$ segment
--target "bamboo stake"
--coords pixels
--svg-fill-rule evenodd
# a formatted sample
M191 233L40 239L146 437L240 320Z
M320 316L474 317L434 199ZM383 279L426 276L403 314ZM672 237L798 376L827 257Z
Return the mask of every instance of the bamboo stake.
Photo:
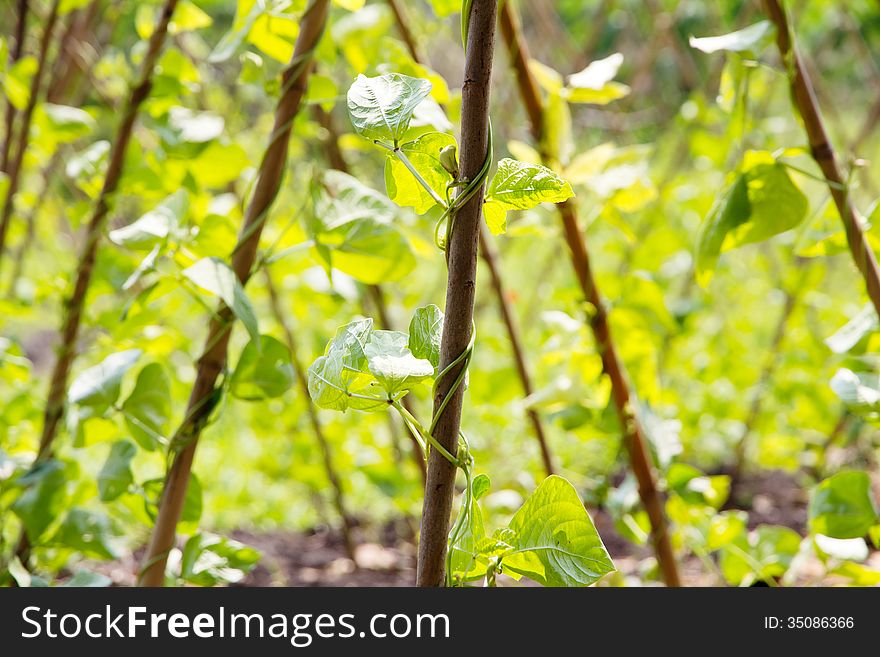
M812 155L827 181L830 192L844 226L850 251L855 264L865 281L867 293L876 311L880 316L880 272L875 255L866 240L859 215L852 201L847 185L847 180L840 166L823 121L813 85L807 73L804 61L794 44L791 30L786 13L779 0L762 0L765 11L776 27L776 44L782 60L788 71L793 103L803 122Z
M475 180L488 156L489 134L489 99L497 4L495 0L472 0L466 20L469 26L465 54L464 84L462 90L461 149L461 173L467 180ZM442 336L439 370L443 371L468 350L471 339L476 282L479 233L481 221L483 184L456 214L454 226L447 248L448 273L445 318ZM444 585L447 538L457 467L434 448L429 454L428 475L422 514L417 577L417 585L424 587L436 587ZM465 359L437 382L434 402L435 426L432 437L451 454L456 454L464 396L464 386L453 383L468 363Z
M150 93L152 73L163 46L169 23L178 0L166 0L155 30L149 41L138 81L132 89L115 136L109 158L109 162L103 186L87 226L86 238L79 259L74 287L66 304L57 356L51 379L38 451L35 463L39 463L51 457L59 423L63 415L70 368L74 359L83 310L92 275L98 247L105 225L111 199L116 191L123 172L125 152L131 137L140 106ZM16 553L25 564L30 551L30 545L26 534L22 533Z
M500 314L510 342L515 367L526 398L530 398L534 391L525 349L515 314L508 299L501 270L500 258L485 226L481 224L480 235L480 254L489 271L492 288L497 300ZM541 418L534 409L527 408L526 415L538 442L545 473L549 476L555 472L552 455ZM398 27L409 50L410 55L416 63L423 63L415 46L407 36L412 34L404 15L394 9L397 0L388 0L395 14Z
M324 470L333 491L333 502L342 522L342 533L347 555L357 565L355 545L353 537L353 523L347 511L341 481L333 462L330 445L324 433L322 425L316 409L311 399L308 386L308 375L300 360L297 342L293 332L286 320L281 305L277 288L267 267L264 271L266 289L269 296L270 306L275 319L281 329L291 355L291 360L300 390L306 404L308 417L320 449Z
M557 205L575 273L586 301L590 303L593 309L589 320L603 364L603 368L611 383L613 399L623 434L623 441L629 455L630 464L637 481L640 499L650 520L652 544L666 584L671 587L680 586L680 578L668 531L662 496L659 492L646 440L632 406L630 388L612 337L604 303L596 284L586 244L578 224L576 205L571 199ZM500 12L500 27L517 80L523 103L530 122L531 131L536 144L542 144L544 117L543 101L528 64L529 59L527 46L523 37L519 21L509 2L504 2Z
M211 321L203 353L198 361L197 372L184 420L175 432L172 444L175 448L166 478L156 521L139 579L141 586L163 586L167 557L174 544L177 524L182 510L198 439L213 410L217 379L225 367L232 322L232 312L224 303ZM282 93L276 106L274 127L258 171L254 192L248 206L232 260L232 268L243 286L250 278L265 218L279 191L286 167L290 132L305 93L314 52L326 25L329 0L310 0L302 18L293 57L282 77Z
M14 201L20 182L24 158L28 147L30 135L30 127L46 69L47 58L51 43L51 39L58 16L60 4L60 0L53 0L43 31L39 46L36 71L31 81L30 92L27 104L22 112L19 124L17 149L13 153L9 144L11 140L8 133L6 140L11 159L7 169L3 167L8 175L8 184L3 206L0 212L0 265L2 265L6 237L14 205Z
M17 17L14 35L14 44L10 54L9 65L16 63L21 57L23 53L28 11L28 0L19 0L17 4ZM13 139L14 124L17 113L15 106L7 99L6 107L4 140L0 157L0 172L7 172L11 147Z

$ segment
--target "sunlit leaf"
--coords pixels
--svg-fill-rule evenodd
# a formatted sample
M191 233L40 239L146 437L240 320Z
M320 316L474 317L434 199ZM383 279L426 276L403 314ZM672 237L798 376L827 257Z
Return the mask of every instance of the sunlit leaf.
M154 450L166 439L171 415L171 398L170 381L162 365L158 363L150 363L139 372L134 389L122 405L122 412L127 426L132 436L143 449Z
M242 400L258 400L279 397L285 393L293 383L295 376L289 349L277 339L267 335L262 335L258 344L251 340L244 348L230 380L231 393Z
M408 347L415 357L429 361L436 370L439 366L440 350L444 316L442 311L434 304L416 309L410 322Z
M118 397L123 376L135 363L143 352L139 349L131 349L110 355L99 364L85 370L76 377L70 386L68 393L68 401L72 404L90 407L95 414L99 415L115 404Z
M852 539L866 536L870 528L880 521L875 503L872 497L870 476L865 472L857 471L842 471L821 482L812 492L808 509L810 530L815 533L839 539Z
M396 144L407 130L415 109L430 93L431 85L429 81L398 74L387 74L371 78L360 74L348 92L347 97L349 115L356 132L369 139L382 140Z
M138 448L132 443L124 440L113 443L107 458L98 475L97 481L100 499L105 502L114 500L127 491L133 482L133 476L130 464Z
M226 263L216 258L203 258L181 272L186 278L202 289L220 298L232 311L245 327L253 340L259 341L258 322L255 312L236 275Z
M514 516L509 525L513 535L509 541L516 551L504 557L503 568L528 577L546 586L585 586L593 583L615 568L590 517L573 486L563 478L554 475L546 478Z
M743 29L719 36L697 38L692 36L689 41L691 46L706 53L711 53L722 51L745 53L751 56L755 56L768 45L772 42L775 31L773 24L769 20L764 20Z

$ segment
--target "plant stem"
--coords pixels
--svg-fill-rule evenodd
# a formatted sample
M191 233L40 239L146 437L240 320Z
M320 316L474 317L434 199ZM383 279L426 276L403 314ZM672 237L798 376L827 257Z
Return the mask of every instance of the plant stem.
M158 514L138 583L144 586L160 586L164 585L167 556L174 545L176 528L182 510L195 452L201 432L209 418L213 405L206 402L215 396L217 379L226 366L228 344L233 316L229 308L222 303L219 312L221 319L212 319L202 356L198 360L197 371L184 420L175 433L172 444L182 445L181 451L170 454L172 461L166 478ZM310 0L303 14L292 59L282 76L282 90L275 112L274 127L258 171L255 186L232 258L232 268L242 285L250 278L265 218L280 189L286 166L290 133L304 96L315 50L326 25L329 0Z
M637 481L640 499L650 520L652 544L666 584L672 587L681 586L678 568L668 533L663 500L658 488L646 440L633 408L629 384L614 344L603 300L595 281L586 243L578 225L576 204L570 199L557 205L575 273L585 298L595 309L589 320L603 364L603 368L611 383L613 399L623 434L623 441L629 455L630 464ZM527 113L533 138L542 150L542 127L544 123L544 108L538 87L529 67L529 54L518 19L509 2L505 2L500 11L501 29L517 79L521 97Z
M116 191L123 172L125 154L140 106L150 93L153 70L161 52L171 17L178 0L166 0L155 30L150 39L137 83L132 88L114 138L104 183L87 225L85 240L79 259L74 287L66 304L57 356L50 382L49 392L45 409L41 436L35 463L39 463L51 457L54 442L60 421L63 416L69 373L74 359L83 310L95 263L98 245L103 233L111 199ZM16 553L24 565L27 561L30 547L27 535L22 533Z
M417 63L423 63L424 59L421 54L415 38L409 25L409 21L403 8L399 0L386 0L393 14L401 36L413 60Z
M17 7L17 17L14 37L14 41L7 66L15 64L22 57L26 32L28 9L28 0L18 0ZM4 140L0 157L0 172L7 172L9 164L9 159L13 137L14 124L17 113L16 107L7 98L6 104Z
M58 103L65 98L85 71L94 65L94 61L85 59L83 55L83 47L89 44L89 33L102 5L102 0L93 0L87 7L76 11L69 19L68 26L61 40L52 73L47 90L47 102Z
M762 0L765 11L776 27L776 40L778 51L787 70L795 107L801 118L808 138L812 156L823 173L845 229L848 244L854 263L864 278L868 296L880 316L880 272L875 255L866 240L859 217L846 184L846 178L841 169L824 124L816 97L815 90L807 72L804 61L793 42L792 32L784 9L779 0Z
M308 386L308 375L299 358L298 346L292 330L286 321L274 282L269 269L263 269L271 310L284 335L285 341L291 353L291 360L314 434L319 446L326 475L333 491L334 506L342 521L342 532L346 551L350 559L357 565L355 545L351 517L347 513L341 481L333 463L330 445L324 433L317 410L312 402Z
M14 206L14 201L20 183L24 159L29 144L30 128L47 65L47 58L52 36L59 12L60 0L53 0L43 31L39 46L36 71L31 81L28 101L21 115L19 126L17 147L14 153L10 150L10 159L8 167L4 169L8 175L8 184L2 210L0 210L0 265L2 265L6 237ZM7 133L7 146L11 141L11 135ZM3 148L11 149L11 145Z
M506 293L500 271L499 257L485 223L480 225L480 252L490 274L491 283L498 301L500 314L510 339L514 362L526 399L532 396L534 390L518 325ZM551 453L540 416L533 408L526 408L526 414L539 444L544 469L547 476L554 474L555 470Z
M499 257L485 226L481 222L480 239L480 253L489 271L493 289L498 303L500 315L510 341L516 369L526 398L530 397L534 390L525 354L525 350L515 315L506 295ZM526 414L538 441L545 472L548 476L555 473L552 456L541 419L535 410L527 409ZM396 8L397 0L388 0L400 31L414 61L420 64L424 63L415 44L408 37L411 33L406 17Z
M342 172L350 174L351 170L339 146L339 135L336 129L331 115L323 110L319 105L315 105L313 112L318 123L327 131L328 135L323 141L325 156L332 167ZM389 329L393 328L388 312L383 289L379 284L366 286L375 308L382 328ZM426 465L421 448L410 432L406 431L412 443L412 456L421 477L423 486L426 480ZM389 427L393 437L398 432L393 416L389 414ZM409 412L413 412L410 399L406 397L401 401Z
M461 170L464 177L472 180L481 170L487 157L489 138L489 98L496 15L496 0L472 0L468 18L469 27L465 55L464 85L462 89ZM448 246L448 272L445 321L441 341L440 368L441 372L468 349L472 334L479 232L482 207L482 186L458 212ZM428 476L422 515L417 578L417 585L424 587L438 587L445 583L445 566L450 515L454 491L456 467L437 450L431 450L428 465ZM432 437L450 453L456 454L465 387L453 383L468 364L465 359L438 382L434 399L435 425ZM436 415L441 405L445 410L440 416Z

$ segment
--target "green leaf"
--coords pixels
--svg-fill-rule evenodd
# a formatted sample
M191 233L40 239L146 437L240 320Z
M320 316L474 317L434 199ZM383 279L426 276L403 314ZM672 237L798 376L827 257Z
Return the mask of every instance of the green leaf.
M396 393L407 389L421 381L434 375L434 367L428 360L416 358L408 348L409 334L397 331L374 330L364 349L370 371L382 385L389 397L394 397Z
M50 103L44 103L39 107L42 118L51 134L52 139L59 143L68 143L88 134L95 128L95 121L88 113L78 108Z
M446 198L447 183L452 182L452 176L443 166L440 159L440 151L449 146L457 146L454 136L439 132L429 132L412 141L401 146L400 150L436 194L441 198ZM412 207L417 214L423 214L435 206L436 202L428 191L420 184L412 173L397 156L389 155L385 164L385 181L388 197L398 205L404 207Z
M243 350L230 380L231 391L234 396L246 400L260 400L282 396L291 386L295 378L290 352L287 346L271 336L262 335L259 342L249 341Z
M18 60L7 70L3 80L3 90L10 103L19 111L23 111L29 102L31 81L38 68L37 59L31 55L25 55Z
M188 539L182 552L180 576L184 581L200 586L213 586L219 583L237 583L258 563L261 556L258 550L231 539L206 533L198 533Z
M418 308L415 312L409 326L409 339L408 346L413 355L417 358L429 361L436 371L439 366L440 352L444 315L442 311L434 303L430 305Z
M506 219L499 222L499 216L506 216L507 210L527 210L545 202L558 203L574 196L571 185L551 170L543 165L526 163L504 157L499 163L495 174L487 191L484 211L491 231L495 234L503 233L506 229ZM504 215L498 214L503 211Z
M100 499L105 502L114 500L127 491L133 482L133 476L130 465L131 461L136 453L137 449L133 443L124 440L113 444L107 458L98 475L97 481Z
M28 537L32 543L37 543L42 535L51 524L63 511L66 500L65 484L69 473L65 464L56 460L49 460L34 465L32 469L18 480L17 484L24 489L12 505L11 509L23 523Z
M172 132L166 136L166 140L173 145L182 142L201 144L211 141L222 135L225 124L223 117L210 112L199 112L183 107L171 107L168 113L168 124Z
M159 205L130 224L123 227L109 232L109 239L115 244L137 250L150 250L164 241L182 222L188 212L189 204L189 198L187 192L182 189L162 200Z
M414 269L416 262L407 238L393 225L399 211L388 198L343 172L329 171L323 176L321 189L314 192L314 211L307 222L306 227L315 243L315 249L328 268L333 267L368 285L402 279Z
M431 90L431 83L427 80L392 73L370 78L360 74L348 92L347 97L349 115L356 132L366 138L373 140L380 140L397 144L407 129L417 106L428 96Z
M800 548L801 538L799 534L790 528L778 526L761 525L753 532L748 533L744 531L733 541L723 548L719 560L719 564L723 574L731 585L748 585L758 580L764 581L784 575Z
M234 271L224 262L218 258L208 257L200 260L186 269L182 273L186 278L202 289L220 298L243 324L253 340L259 341L258 321L252 305Z
M152 451L165 441L171 414L171 384L163 366L158 363L150 363L139 372L134 389L122 405L122 412L127 426L133 437L142 448Z
M115 404L119 395L122 378L125 374L135 363L143 352L139 349L132 349L112 354L107 357L99 364L83 371L72 383L68 392L68 401L73 404L89 408L94 415L101 415Z
M863 538L880 519L871 492L871 484L869 474L859 471L842 471L821 482L812 492L808 508L809 522L811 532L839 539Z
M109 560L119 557L119 551L113 544L113 532L109 518L105 515L96 513L80 508L74 508L66 516L51 540L52 544L72 549L87 555Z
M473 497L467 525L456 543L449 546L450 554L450 567L453 578L459 581L470 581L481 578L485 575L487 567L487 560L483 556L481 548L487 540L481 511L477 501L476 488L479 479L479 486L483 486L483 480L478 478L485 475L480 475L472 482Z
M743 53L753 57L760 53L765 47L771 43L775 33L775 28L769 20L764 20L743 29L719 36L698 38L691 36L689 42L692 47L706 53L714 53L720 51Z
M740 174L715 202L700 230L697 248L698 281L703 285L707 284L720 254L744 244L758 242L796 227L806 216L808 205L806 197L791 180L785 167L777 162L769 152L749 151L745 155Z
M847 352L858 344L864 336L880 327L880 322L873 304L869 302L852 319L832 335L825 339L826 344L833 353L842 354Z
M515 550L503 558L503 568L530 578L545 586L587 586L615 569L613 564L591 519L573 486L561 477L553 475L545 479L513 517L508 527L514 533L509 542Z
M364 351L372 332L373 320L368 318L352 322L338 329L335 338L328 343L324 355L315 360L309 369L309 392L314 403L321 408L342 411L352 408L360 410L376 410L387 407L387 400L376 395L379 385L367 369L367 358ZM350 396L354 394L373 398L365 399Z
M485 474L480 474L473 478L472 487L473 496L475 500L479 500L487 493L490 488L491 484L490 478Z
M586 103L603 105L628 95L630 89L627 85L613 81L624 59L623 55L618 52L603 59L594 61L581 71L568 77L567 84L563 95L568 102Z

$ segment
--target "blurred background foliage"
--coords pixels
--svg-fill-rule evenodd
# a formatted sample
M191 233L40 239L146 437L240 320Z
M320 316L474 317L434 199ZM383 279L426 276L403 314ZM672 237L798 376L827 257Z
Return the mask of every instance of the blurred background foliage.
M661 469L672 491L670 463L716 475L728 468L745 433L749 468L787 471L805 491L841 468L876 472L877 434L871 415L849 412L829 384L838 368L875 371L880 337L869 330L841 354L824 341L860 312L866 299L827 190L807 154L789 160L811 175L788 172L810 201L806 219L792 231L723 253L705 288L694 278L696 235L746 150L774 151L806 144L777 57L768 49L750 72L747 97L735 88L740 57L704 54L688 46L688 37L723 34L761 20L759 4L745 1L535 0L517 3L533 58L565 77L614 52L624 54L617 80L632 88L627 96L606 105L572 104L557 111L558 140L603 291L608 300L618 348L628 370ZM127 348L143 352L122 380L120 400L127 399L143 366L158 362L169 381L171 408L164 432L178 425L208 319L202 297L180 281L179 269L201 255L228 257L271 123L280 69L290 57L304 0L270 2L246 35L240 28L254 1L186 0L179 10L131 145L109 228L120 229L183 190L185 203L175 211L186 241L143 280L125 285L151 248L104 241L89 299L74 376ZM521 325L537 391L524 401L486 273L480 270L476 320L479 338L471 368L464 419L479 468L492 476L492 491L483 504L497 526L543 478L539 452L522 410L529 404L545 419L557 465L592 507L606 508L626 537L641 541L613 407L552 207L510 214L508 234L497 239L510 301ZM43 101L38 106L8 242L11 254L28 244L17 276L7 260L0 281L0 484L25 468L35 453L62 303L74 271L83 222L99 189L116 118L154 22L158 2L102 2L76 53L86 71L55 104L81 109L74 117ZM337 327L359 313L376 316L361 281L373 267L414 254L411 269L382 282L393 325L402 329L416 306L443 302L445 267L431 240L432 219L401 209L396 224L410 246L379 251L377 262L328 271L309 240L306 220L313 181L327 167L322 144L332 137L309 108L297 117L283 192L271 212L262 242L280 256L269 266L306 365L319 355ZM195 469L203 496L200 525L211 530L303 530L339 524L302 396L295 386L277 398L252 403L226 395L199 448ZM382 154L351 133L343 96L356 75L395 71L429 76L453 126L458 124L462 66L457 1L404 3L427 70L411 62L385 2L335 2L307 99L330 113L353 176L383 191ZM879 193L880 5L872 0L787 2L838 152L851 172L856 206L868 217ZM400 427L392 431L384 414L319 413L352 511L367 534L400 517L418 518L422 484ZM114 443L135 437L120 413L87 419L72 406L60 455L68 470L63 503L107 516L114 550L135 550L148 536L147 491L134 483L112 502L101 502L99 474ZM530 157L529 132L503 46L498 46L492 93L496 156ZM691 550L695 512L721 503L672 495L669 508L680 549ZM281 338L261 276L247 287L263 332ZM131 463L135 483L163 476L164 454L139 448ZM0 489L4 541L11 541L19 525L8 511L16 494L11 485ZM83 551L62 547L40 551L40 565L51 572ZM23 66L2 71L7 97L20 91L29 71ZM249 336L237 325L230 348L232 368ZM428 388L411 393L423 417L430 413ZM0 4L0 24L14 25L14 2ZM721 563L729 582L742 582L737 563ZM32 23L24 52L33 53L39 33ZM86 2L73 2L62 23L85 11ZM791 536L760 536L780 547ZM33 2L39 16L49 3Z

